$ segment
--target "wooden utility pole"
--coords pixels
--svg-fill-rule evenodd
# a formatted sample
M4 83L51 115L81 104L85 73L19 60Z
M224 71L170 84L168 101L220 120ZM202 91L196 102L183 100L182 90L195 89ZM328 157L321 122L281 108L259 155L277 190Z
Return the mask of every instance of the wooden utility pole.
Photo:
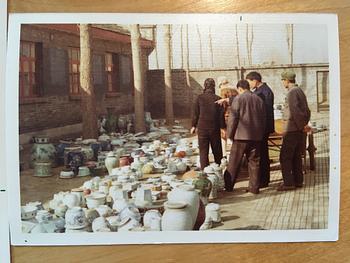
M172 125L174 122L173 104L172 87L171 66L172 51L171 44L171 30L170 25L164 25L164 36L165 58L164 69L165 91L165 109L166 121L168 125Z
M133 66L134 82L134 101L135 123L135 132L145 132L146 130L145 126L144 105L144 84L142 62L142 57L141 59L142 53L140 43L140 38L141 38L139 26L138 24L132 24L131 27L131 35L132 57Z
M93 83L92 68L92 53L91 44L92 40L91 27L89 24L80 24L80 55L81 53L80 62L80 74L81 96L82 119L83 129L82 134L84 139L93 138L97 138L98 134L97 116L95 95Z

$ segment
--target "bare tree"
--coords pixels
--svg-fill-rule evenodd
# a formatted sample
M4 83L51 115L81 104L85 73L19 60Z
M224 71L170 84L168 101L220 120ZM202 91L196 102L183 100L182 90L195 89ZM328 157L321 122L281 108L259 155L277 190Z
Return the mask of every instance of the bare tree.
M200 61L201 68L203 68L203 56L202 43L200 30L199 25L196 25L197 35L198 33L199 45Z
M181 25L180 28L180 37L181 41L180 41L181 57L181 68L184 68L184 60L183 55L184 57L183 46L183 25Z
M211 31L211 27L209 24L209 45L211 60L211 66L213 69L214 65L214 56L213 51L212 36Z
M190 109L189 110L192 117L193 111L193 106L192 108L193 100L193 94L190 81L189 70L189 45L188 28L188 24L186 24L185 27L185 32L184 37L185 35L184 56L184 66L186 77L186 83L188 92L189 100L189 105Z
M289 63L292 64L293 64L294 60L293 62L294 43L294 25L292 24L287 24L286 26L287 36L287 40L289 56Z
M253 36L254 38L253 31L253 25L250 26L250 28L248 23L246 26L246 40L247 54L248 64L251 65L252 65L252 52Z
M131 27L131 35L132 57L133 66L134 82L134 100L135 122L135 132L145 132L146 130L145 126L144 113L144 84L142 62L142 54L140 42L140 38L141 38L139 26L138 24L132 24Z
M170 25L164 25L164 38L165 54L164 59L165 57L164 69L165 91L165 112L167 124L171 125L174 121L173 105L172 86L171 65L172 52L171 41L171 30Z
M80 62L80 74L81 96L82 118L83 138L96 138L98 134L97 116L95 95L93 83L92 68L92 58L91 41L92 43L91 26L88 24L80 24L80 51L81 55Z
M236 23L235 28L235 36L236 44L235 42L236 49L237 65L238 68L242 67L241 66L240 55L240 51L239 44L240 46L238 31L238 26ZM237 72L237 79L240 79L240 74L238 69Z
M155 54L157 69L159 69L159 62L158 53L157 42L158 44L157 37L157 26L155 26L154 28L153 26L153 30L152 32L153 36L153 40L156 41L156 45L154 51L155 49Z

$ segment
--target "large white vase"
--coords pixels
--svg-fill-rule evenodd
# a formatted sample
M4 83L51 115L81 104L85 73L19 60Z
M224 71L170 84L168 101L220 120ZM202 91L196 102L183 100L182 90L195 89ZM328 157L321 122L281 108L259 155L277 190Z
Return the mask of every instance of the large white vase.
M107 155L106 159L105 160L105 165L108 171L108 174L111 175L112 173L112 169L116 167L118 167L119 159L113 152L109 152Z
M186 209L190 212L192 220L192 229L196 221L198 213L200 201L199 194L192 185L187 185L183 184L176 187L168 194L168 201L171 202L183 202L187 205Z

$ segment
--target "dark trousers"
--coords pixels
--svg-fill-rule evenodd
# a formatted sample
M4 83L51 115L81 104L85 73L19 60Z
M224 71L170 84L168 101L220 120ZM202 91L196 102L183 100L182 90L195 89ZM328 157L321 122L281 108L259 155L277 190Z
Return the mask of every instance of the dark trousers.
M210 165L209 164L209 145L211 146L212 152L214 156L215 163L220 164L223 156L222 153L222 148L221 141L220 130L209 130L199 129L197 133L198 133L198 140L200 156L200 162L202 171L206 166Z
M260 180L260 187L267 187L270 181L270 162L268 144L268 139L269 135L266 135L261 142L260 155Z
M259 190L260 179L259 176L260 151L260 141L239 141L235 140L232 145L230 153L229 162L227 170L224 177L225 181L225 186L226 190L232 190L239 174L242 160L245 154L248 162L249 186L249 191L255 192Z
M284 185L291 186L302 185L303 181L302 162L302 154L304 146L303 143L303 131L298 131L296 132L287 132L283 139L282 146L280 154L280 160Z

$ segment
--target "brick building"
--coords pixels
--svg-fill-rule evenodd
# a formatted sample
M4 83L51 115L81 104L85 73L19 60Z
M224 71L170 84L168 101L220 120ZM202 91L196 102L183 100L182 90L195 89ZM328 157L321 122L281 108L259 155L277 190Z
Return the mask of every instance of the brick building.
M49 24L41 25L22 25L21 32L20 56L19 91L19 121L20 143L27 143L33 135L40 133L55 136L59 136L66 133L77 133L81 131L81 112L79 88L80 41L78 24ZM93 41L93 81L96 95L98 115L106 113L106 107L115 107L117 113L122 114L133 112L134 105L133 94L133 78L130 35L122 29L107 29L93 25L92 31ZM142 60L145 75L148 68L148 57L154 47L153 41L141 38ZM147 83L143 84L147 87Z

